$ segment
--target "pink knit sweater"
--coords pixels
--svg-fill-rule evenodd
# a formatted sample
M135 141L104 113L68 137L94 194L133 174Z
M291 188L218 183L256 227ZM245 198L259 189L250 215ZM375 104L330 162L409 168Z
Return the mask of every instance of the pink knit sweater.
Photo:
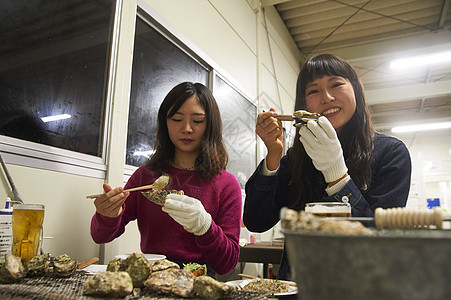
M212 216L211 228L203 236L197 236L185 230L157 205L146 199L139 191L131 192L124 205L123 213L118 218L111 218L95 213L91 223L91 236L96 243L107 243L119 236L125 231L125 227L130 221L137 220L141 238L141 251L144 253L163 254L174 259L192 262L206 263L216 272L221 275L232 271L238 262L239 252L239 238L241 222L241 190L237 179L230 173L223 171L217 176L208 181L201 180L196 176L194 171L183 170L169 166L164 172L171 175L171 180L166 189L183 190L186 195L200 200L208 213ZM147 166L141 166L131 177L125 187L125 189L150 184L161 175L153 172Z

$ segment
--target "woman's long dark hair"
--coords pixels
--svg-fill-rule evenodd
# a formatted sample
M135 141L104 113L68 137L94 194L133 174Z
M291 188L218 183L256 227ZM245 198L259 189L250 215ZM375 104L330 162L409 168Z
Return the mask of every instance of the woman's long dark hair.
M203 179L210 179L217 175L223 169L225 169L228 161L228 156L226 148L222 138L222 123L219 108L213 95L207 87L200 83L183 82L172 89L167 95L159 108L157 134L154 148L155 152L146 164L152 168L152 170L163 172L164 169L173 162L175 150L175 146L170 139L167 124L167 120L173 116L188 98L195 96L204 110L206 115L206 128L202 139L201 150L196 159L195 166L195 170L198 176Z
M348 79L351 83L354 90L356 102L356 109L349 122L345 124L338 133L338 137L341 143L345 160L349 174L359 189L364 190L369 186L371 176L370 161L373 148L373 139L374 131L372 125L369 109L366 103L363 87L357 75L351 66L344 60L336 56L329 54L323 54L310 58L302 67L297 80L295 110L306 110L306 104L305 93L307 84L324 76L339 76ZM299 132L297 131L295 137L294 143L289 156L290 162L291 182L294 199L293 206L299 209L307 202L322 198L323 194L317 196L311 187L316 185L312 182L317 179L313 175L315 171L311 158L307 155L303 146L299 141Z

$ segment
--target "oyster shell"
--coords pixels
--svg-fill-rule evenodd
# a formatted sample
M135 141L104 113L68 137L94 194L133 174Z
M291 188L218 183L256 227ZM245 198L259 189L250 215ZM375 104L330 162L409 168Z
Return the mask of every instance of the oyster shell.
M93 276L87 278L83 286L84 293L87 295L93 295L113 298L120 297L124 297L130 294L133 290L133 285L132 280L130 276L127 272L111 272L107 271L105 272L96 274Z
M162 206L164 206L166 199L166 197L169 193L183 195L184 193L183 191L173 190L150 190L148 191L141 192L142 195L152 202Z
M123 260L119 258L112 260L108 263L106 271L114 272L118 272L121 271L121 268L123 264Z
M232 293L237 291L237 288L233 286L230 286L222 282L220 282L208 276L199 276L194 279L193 288L192 293L202 298L207 299L222 299L226 297Z
M152 272L162 271L167 269L172 268L180 269L180 267L178 264L167 259L163 259L155 262L154 263L152 266Z
M32 258L26 265L27 275L32 276L42 276L46 274L51 263L51 257L50 253L46 253L46 254L39 255Z
M126 258L123 263L123 270L129 274L132 279L133 285L135 287L142 287L144 282L149 276L151 272L151 265L148 261L143 254L133 253Z
M0 282L8 283L12 283L18 281L26 275L26 271L23 265L21 258L15 256L11 254L6 254L4 259L0 260Z
M73 274L75 273L77 266L77 260L73 259L66 254L64 254L54 258L51 262L47 270L47 275L55 277L69 277Z
M151 265L148 261L143 254L133 253L128 256L125 260L117 259L111 260L108 264L107 271L114 272L118 272L122 271L127 272L130 276L132 280L134 287L142 287L144 282L149 276L152 271Z
M190 271L175 268L171 268L163 271L153 272L149 277L144 283L144 286L152 290L168 294L172 294L187 298L192 296L193 283L195 277Z

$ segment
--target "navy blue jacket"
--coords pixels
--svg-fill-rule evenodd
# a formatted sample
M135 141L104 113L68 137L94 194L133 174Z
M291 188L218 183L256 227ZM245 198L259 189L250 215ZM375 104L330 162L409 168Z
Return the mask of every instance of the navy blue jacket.
M325 196L321 199L315 199L310 202L317 202L344 201L343 197L347 197L352 209L352 217L374 217L374 210L378 207L386 208L395 207L402 207L406 205L410 187L411 173L411 162L408 150L402 141L394 137L379 133L375 133L374 148L371 160L371 184L364 190L359 190L351 178L339 192L329 196L325 192L326 183L320 172L310 175L318 178L317 184L311 189L321 189ZM289 162L288 156L283 156L276 174L272 176L261 175L262 161L247 182L245 188L246 194L243 221L248 230L252 232L263 232L272 228L280 219L279 214L281 208L294 202L290 197L290 189L289 185L290 175L288 166ZM291 280L288 260L284 251L278 274L279 279Z

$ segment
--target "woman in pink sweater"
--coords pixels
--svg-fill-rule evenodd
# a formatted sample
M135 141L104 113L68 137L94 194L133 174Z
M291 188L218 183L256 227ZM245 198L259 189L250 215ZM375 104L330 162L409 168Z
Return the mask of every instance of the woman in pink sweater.
M141 238L140 246L143 253L154 253L165 254L167 258L180 264L191 262L206 264L218 274L225 274L233 270L238 261L241 212L241 190L237 179L225 170L228 158L227 152L222 139L222 122L217 104L210 90L200 83L184 82L173 88L164 99L158 113L158 127L154 153L147 163L134 172L124 188L120 187L113 189L107 184L102 185L105 193L94 201L96 208L91 224L91 236L96 243L108 243L125 232L125 227L130 221L137 220ZM171 190L183 190L185 195L169 194L163 207L148 200L139 192L122 192L126 189L151 184L164 173L170 174L170 182L164 189Z

